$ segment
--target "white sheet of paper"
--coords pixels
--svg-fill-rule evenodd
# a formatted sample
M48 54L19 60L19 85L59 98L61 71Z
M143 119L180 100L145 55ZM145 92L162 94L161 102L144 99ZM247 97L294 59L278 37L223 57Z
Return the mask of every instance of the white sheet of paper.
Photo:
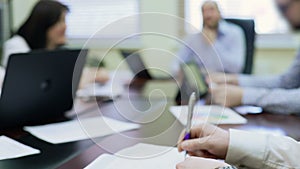
M107 83L103 85L97 84L91 84L82 89L78 90L77 93L76 93L79 98L98 97L106 98L111 99L113 99L119 96L123 93L124 90L122 86L113 84L111 82L107 82Z
M69 142L98 137L104 136L124 131L131 130L139 128L139 124L128 123L101 116L102 117L94 117L85 119L75 120L65 122L36 126L28 127L24 127L24 130L28 131L33 135L41 139L50 143L56 144Z
M128 148L124 149L120 151L114 155L109 155L105 154L100 156L84 169L100 169L98 168L107 169L130 169L134 168L141 169L151 169L155 168L162 169L174 169L177 163L184 161L184 153L178 153L177 149L173 147L159 146L158 145L144 144L140 143Z
M5 136L0 136L0 160L2 160L16 158L31 155L40 153L40 150L36 149L33 148L18 142L12 139Z
M101 155L94 160L94 161L84 168L85 169L106 169L107 165L111 164L116 158L114 155L108 154L103 154Z
M235 112L229 108L225 108L220 106L213 105L209 106L197 105L194 107L194 111L192 125L196 125L200 123L207 122L215 124L243 124L247 123L247 119L246 119ZM187 118L188 106L170 106L169 111L185 126L187 122Z

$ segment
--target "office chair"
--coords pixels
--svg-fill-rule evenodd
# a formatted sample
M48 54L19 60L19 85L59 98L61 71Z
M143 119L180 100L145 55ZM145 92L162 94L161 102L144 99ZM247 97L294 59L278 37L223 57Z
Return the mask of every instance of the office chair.
M225 20L229 22L240 26L244 32L245 33L246 47L246 54L245 65L242 73L247 74L251 74L252 72L253 63L254 51L254 45L256 33L255 32L255 24L253 19L240 19L226 18Z

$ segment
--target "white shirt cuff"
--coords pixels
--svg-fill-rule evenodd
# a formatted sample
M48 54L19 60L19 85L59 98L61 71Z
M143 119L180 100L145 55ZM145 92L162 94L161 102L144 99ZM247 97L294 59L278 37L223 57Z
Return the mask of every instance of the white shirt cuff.
M263 162L265 150L267 146L267 136L263 134L254 133L243 131L238 130L230 129L230 140L226 158L225 161L230 164L240 166L250 167L255 168L262 168L263 166Z

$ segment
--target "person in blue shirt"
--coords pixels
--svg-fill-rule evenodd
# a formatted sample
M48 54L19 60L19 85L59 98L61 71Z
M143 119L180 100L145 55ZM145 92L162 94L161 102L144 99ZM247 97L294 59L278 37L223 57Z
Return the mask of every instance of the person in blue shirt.
M203 28L201 32L194 34L190 35L183 41L182 46L178 53L178 57L176 61L173 66L173 71L174 73L178 72L180 63L186 63L192 61L197 63L200 69L203 68L208 72L217 72L238 73L242 72L244 66L245 54L246 47L245 44L245 36L243 30L237 25L229 23L222 19L218 4L214 1L209 0L204 2L201 8L203 16Z
M298 48L298 51L293 62L287 70L281 74L268 76L254 75L230 74L219 73L211 74L207 79L210 84L214 84L214 87L210 91L212 98L211 100L213 104L217 104L229 107L244 105L253 105L261 107L267 112L282 114L300 114L300 106L299 102L300 96L300 51ZM289 22L294 30L300 30L300 0L277 0L278 7L284 17L288 19Z

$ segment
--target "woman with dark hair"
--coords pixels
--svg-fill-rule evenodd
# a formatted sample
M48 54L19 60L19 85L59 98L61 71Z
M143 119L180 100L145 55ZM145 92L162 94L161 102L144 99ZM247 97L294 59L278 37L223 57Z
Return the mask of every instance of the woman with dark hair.
M9 56L14 53L21 53L28 52L32 50L42 49L53 50L65 44L66 42L66 38L65 34L66 28L65 18L66 14L69 10L67 6L53 0L40 0L34 7L29 17L19 29L15 35L12 38L5 42L3 49L3 54L2 65L6 66Z
M20 53L24 53L29 52L32 50L44 49L49 50L53 50L58 48L66 43L66 38L65 34L66 28L65 18L69 8L65 5L57 1L53 0L40 0L34 7L31 12L28 18L12 38L6 41L3 47L3 54L2 65L6 67L8 59L11 54ZM86 83L97 82L101 83L105 83L109 78L108 72L103 69L89 70L85 70L84 76L92 76L83 81L81 86ZM0 85L4 75L4 70L0 66ZM90 75L95 75L97 73L96 77Z

